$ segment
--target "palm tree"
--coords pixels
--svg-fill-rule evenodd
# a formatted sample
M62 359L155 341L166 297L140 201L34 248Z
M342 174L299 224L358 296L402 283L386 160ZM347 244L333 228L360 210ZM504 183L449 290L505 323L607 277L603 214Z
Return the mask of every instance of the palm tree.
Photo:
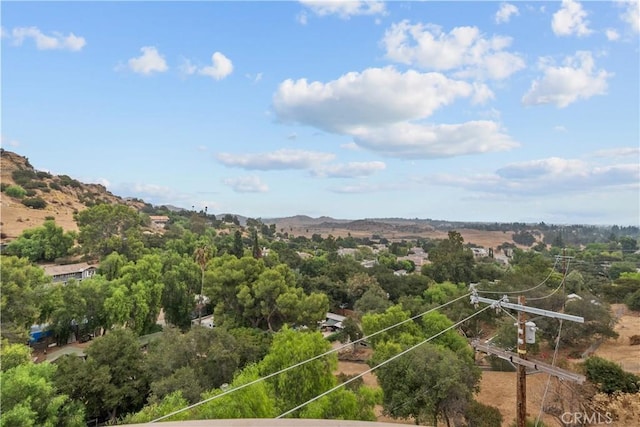
M202 313L203 299L203 295L204 277L206 266L210 258L211 252L209 246L205 245L195 249L194 255L196 263L200 266L201 272L201 287L199 295L199 302L198 307L199 317L198 322L201 326Z

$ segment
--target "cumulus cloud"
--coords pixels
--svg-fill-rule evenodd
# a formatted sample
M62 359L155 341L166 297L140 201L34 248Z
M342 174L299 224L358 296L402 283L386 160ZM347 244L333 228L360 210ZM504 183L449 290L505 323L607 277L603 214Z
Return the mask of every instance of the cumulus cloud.
M489 194L503 194L515 196L529 196L557 194L568 192L589 192L601 190L627 190L640 188L640 166L639 162L601 165L577 159L566 159L555 157L510 164L491 174L484 174L469 176L442 174L429 177L430 183L457 187Z
M561 8L553 15L552 22L552 29L555 34L559 36L565 36L576 35L580 37L588 35L592 33L592 30L588 28L589 22L586 18L588 14L587 13L579 2L572 0L562 0Z
M497 122L489 121L472 121L460 124L447 124L431 125L407 123L401 123L379 129L373 128L366 129L364 128L354 132L354 140L358 145L393 157L408 158L440 158L507 150L518 146L519 144L506 134Z
M594 61L591 52L585 51L579 51L573 56L566 57L562 66L556 66L550 58L542 58L539 65L543 73L542 77L533 81L529 91L522 97L522 102L526 105L555 104L558 108L563 108L580 99L587 99L593 96L606 94L608 86L607 81L613 74L603 70L596 70Z
M315 176L333 178L352 178L369 176L379 171L384 170L386 167L385 162L375 161L369 162L351 162L343 164L325 165L318 166L311 171Z
M214 52L211 58L212 65L199 67L195 65L188 59L183 59L183 61L179 68L182 73L188 75L198 74L201 75L208 76L216 80L222 80L233 72L233 62L223 54L219 52ZM262 77L262 72L255 76L255 82L259 81Z
M519 15L519 11L516 6L508 3L502 3L499 9L496 13L495 18L495 22L498 24L502 23L506 23L510 21L511 16L515 15Z
M477 27L455 27L448 33L443 32L440 26L420 23L412 25L409 21L405 20L391 26L386 32L381 42L384 47L388 59L404 64L416 66L425 70L446 71L454 71L454 77L499 80L506 78L525 67L525 63L520 55L506 51L512 42L512 38L504 36L494 36L487 38L482 35Z
M343 19L348 19L352 16L361 15L377 15L386 13L385 3L381 1L338 0L300 0L300 3L309 9L318 16L336 15ZM304 20L303 24L306 24L306 15L304 15Z
M163 56L158 51L156 47L150 46L146 46L141 48L142 55L138 57L135 57L128 60L128 66L133 72L146 75L149 75L155 72L164 72L168 70L167 64Z
M220 80L226 77L231 74L233 70L233 66L232 61L223 54L219 52L215 52L211 57L212 65L203 67L198 70L199 74L211 77L216 80Z
M3 37L10 37L15 45L22 45L25 39L29 38L34 40L37 49L42 50L60 50L79 51L87 44L84 38L71 33L66 36L58 32L54 32L50 35L45 35L41 30L33 26L31 27L17 27L12 30L10 34L3 29Z
M608 40L611 41L615 41L619 39L620 37L619 33L614 29L606 29L605 34Z
M636 0L627 1L621 2L625 10L620 16L623 21L629 25L632 30L637 33L640 32L640 2Z
M244 193L260 193L267 192L269 189L267 185L261 181L259 177L255 176L240 176L242 177L231 178L227 178L223 180L224 184L232 188L235 192Z
M220 153L216 156L219 162L227 166L240 168L250 170L274 170L297 169L309 169L319 164L333 160L336 155L328 153L300 150L281 149L273 152L261 153L242 154Z
M450 79L439 73L421 73L411 70L402 73L391 67L366 69L362 72L350 72L335 80L325 83L317 81L309 82L305 79L293 80L289 79L281 83L273 98L273 107L279 119L284 122L310 125L323 130L336 133L348 133L361 126L381 126L400 121L417 119L429 116L440 107L450 104L458 98L474 97L475 101L480 102L492 96L492 92L483 84L473 85L464 81Z

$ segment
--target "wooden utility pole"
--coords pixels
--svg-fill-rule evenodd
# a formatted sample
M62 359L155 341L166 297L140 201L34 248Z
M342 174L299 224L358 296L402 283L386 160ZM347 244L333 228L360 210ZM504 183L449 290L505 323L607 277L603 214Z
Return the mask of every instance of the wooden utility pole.
M559 378L581 383L585 381L585 377L538 361L527 359L527 339L531 343L535 342L535 324L531 323L529 331L526 319L526 313L561 319L580 323L584 323L584 317L565 314L527 306L524 296L518 296L518 304L510 303L506 295L499 300L495 300L479 296L475 284L471 284L471 303L477 306L480 302L490 304L497 309L503 309L508 308L518 311L517 325L518 331L517 354L511 353L496 347L485 344L480 344L477 340L471 343L476 350L495 355L518 365L517 369L516 412L516 427L526 427L526 367L534 368L534 372L546 372Z
M526 427L526 366L523 364L518 364L517 369L517 414L516 412L517 427ZM523 311L518 311L518 325L517 352L519 357L526 360L526 339L525 335L526 321L526 313ZM525 306L525 300L524 296L519 296L518 302L521 306Z

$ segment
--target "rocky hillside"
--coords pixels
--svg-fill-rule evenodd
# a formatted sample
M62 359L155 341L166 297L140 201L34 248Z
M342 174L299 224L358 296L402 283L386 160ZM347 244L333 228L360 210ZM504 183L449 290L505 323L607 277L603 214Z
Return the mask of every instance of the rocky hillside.
M98 203L110 203L125 204L140 209L145 203L138 200L126 200L109 192L103 185L82 183L66 175L53 175L47 172L35 170L26 158L8 150L0 149L0 181L2 188L2 192L0 196L0 210L1 242L8 242L21 234L23 230L39 226L47 219L55 219L57 224L67 230L78 230L72 214Z

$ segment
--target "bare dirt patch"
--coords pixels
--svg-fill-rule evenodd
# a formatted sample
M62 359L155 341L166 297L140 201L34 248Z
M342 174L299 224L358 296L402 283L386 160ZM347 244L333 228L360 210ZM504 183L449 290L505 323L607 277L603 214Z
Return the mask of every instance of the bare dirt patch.
M620 336L616 339L611 339L606 341L595 351L595 355L620 364L624 370L640 375L640 345L631 346L629 338L633 335L640 334L640 312L629 311L624 304L613 304L611 308L614 314L620 316L614 329Z

